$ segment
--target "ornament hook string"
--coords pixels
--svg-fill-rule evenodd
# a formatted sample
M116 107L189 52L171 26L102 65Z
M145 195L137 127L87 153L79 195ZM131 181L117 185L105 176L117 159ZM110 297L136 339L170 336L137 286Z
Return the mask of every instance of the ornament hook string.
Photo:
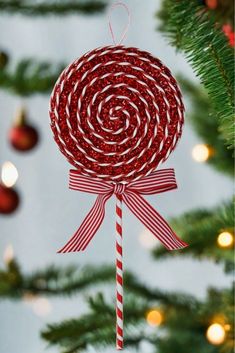
M125 38L127 34L130 24L131 17L130 14L128 7L123 3L122 2L118 2L116 3L115 3L110 7L108 15L109 22L108 23L111 35L114 45L121 45ZM125 28L124 29L121 37L119 41L116 41L114 33L111 22L111 15L114 9L119 6L123 7L126 11L128 16L128 21Z

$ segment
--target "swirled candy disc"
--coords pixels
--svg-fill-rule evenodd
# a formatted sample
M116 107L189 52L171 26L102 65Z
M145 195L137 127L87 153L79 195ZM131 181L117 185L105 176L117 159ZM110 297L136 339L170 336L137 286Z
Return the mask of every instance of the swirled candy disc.
M126 182L140 178L151 173L162 162L167 159L181 135L184 118L184 108L178 86L169 69L158 59L146 52L138 49L121 46L109 46L92 50L73 62L63 71L56 84L52 94L50 107L51 125L55 139L61 151L72 165L76 167L81 174L97 178L101 178L115 182Z

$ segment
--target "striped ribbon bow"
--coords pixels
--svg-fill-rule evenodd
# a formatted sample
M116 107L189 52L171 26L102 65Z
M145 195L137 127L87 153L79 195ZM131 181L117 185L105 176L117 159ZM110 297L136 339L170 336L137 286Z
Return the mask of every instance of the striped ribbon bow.
M113 194L118 195L135 216L141 221L146 228L156 236L165 247L169 250L179 249L188 246L188 244L179 239L167 223L162 217L140 194L148 195L157 194L177 188L174 170L169 168L156 171L136 181L130 182L127 184L117 184L102 180L93 179L79 174L78 170L70 170L69 179L69 189L96 194L99 194L93 206L74 235L63 248L57 252L62 253L84 251L99 228L105 216L105 205L107 201Z

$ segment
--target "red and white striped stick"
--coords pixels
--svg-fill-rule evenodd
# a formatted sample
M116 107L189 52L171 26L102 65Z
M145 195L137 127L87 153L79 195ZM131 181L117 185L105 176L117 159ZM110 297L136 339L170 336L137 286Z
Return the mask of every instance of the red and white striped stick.
M118 193L116 195L116 346L117 350L123 350L123 259L122 255L123 250L122 245L122 194Z
M117 350L123 349L123 274L122 241L122 201L126 205L133 214L142 222L145 227L157 237L168 250L180 249L186 247L186 243L180 240L164 219L142 196L142 194L149 195L157 194L177 188L174 171L173 169L169 168L156 171L138 180L132 181L128 183L111 183L107 181L96 179L81 175L78 170L71 170L70 173L69 185L70 189L80 191L91 193L98 194L96 201L78 229L73 236L58 252L62 253L78 251L84 251L92 239L102 223L105 216L105 204L114 194L116 197L116 293L116 346Z

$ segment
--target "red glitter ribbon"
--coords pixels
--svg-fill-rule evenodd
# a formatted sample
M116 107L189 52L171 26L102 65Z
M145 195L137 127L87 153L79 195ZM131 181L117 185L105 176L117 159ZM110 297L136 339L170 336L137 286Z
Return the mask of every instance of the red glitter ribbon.
M140 194L148 195L157 194L177 188L174 171L173 169L163 169L154 172L146 176L139 180L130 182L126 184L119 183L115 184L107 181L94 179L82 175L76 170L70 170L69 188L73 190L97 194L99 194L93 206L74 235L69 241L59 252L63 253L81 251L85 250L102 223L105 215L105 205L108 199L114 194L122 194L122 200L134 215L154 234L169 251L186 247L188 244L179 239L169 225L161 216Z

